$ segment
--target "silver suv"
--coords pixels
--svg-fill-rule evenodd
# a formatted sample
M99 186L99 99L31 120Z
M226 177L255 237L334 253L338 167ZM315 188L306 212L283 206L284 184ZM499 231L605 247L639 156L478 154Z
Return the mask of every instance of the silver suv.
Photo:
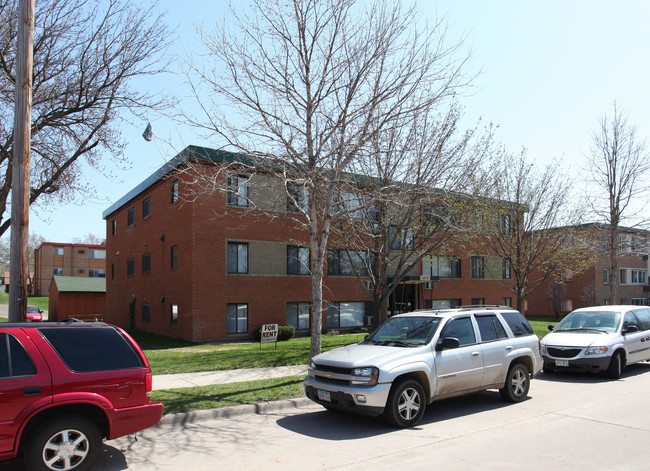
M361 342L319 354L312 359L305 382L306 396L328 409L344 410L373 415L383 415L388 422L399 427L414 426L422 419L426 406L433 401L487 389L499 389L504 399L517 403L527 397L531 379L542 370L541 348L539 340L522 314L508 307L496 306L473 306L453 309L417 311L392 317Z

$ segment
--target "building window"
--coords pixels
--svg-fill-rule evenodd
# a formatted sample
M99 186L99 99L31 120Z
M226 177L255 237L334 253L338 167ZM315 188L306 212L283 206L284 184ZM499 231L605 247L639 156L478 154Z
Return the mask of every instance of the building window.
M309 249L305 247L291 246L287 246L287 273L290 275L306 275L310 274L309 265Z
M111 264L111 279L115 280L115 265L113 264Z
M88 277L95 278L105 278L106 276L106 270L104 269L89 269L88 272Z
M53 255L58 256L63 256L64 254L64 248L62 247L54 247L53 250Z
M248 332L247 321L248 321L247 304L228 304L227 309L227 334L244 334Z
M310 303L287 303L287 325L292 326L297 330L308 330L310 327Z
M390 226L388 234L389 244L390 249L394 250L413 249L413 233L411 229L405 228L400 228L396 226Z
M478 306L484 305L485 303L485 302L484 298L472 298L471 301L471 305Z
M64 269L62 268L54 268L53 271L53 275L64 275Z
M476 279L483 279L485 276L485 269L484 265L485 265L484 257L480 256L472 256L471 259L471 278Z
M132 208L128 210L127 215L127 226L130 227L134 225L135 223L135 208Z
M89 259L98 259L105 260L106 258L106 250L90 249L89 250Z
M176 181L172 182L171 189L171 204L178 202L179 196L179 184L178 180L174 180Z
M176 304L171 304L170 307L170 325L175 326L179 325L178 324L178 305Z
M248 206L248 177L239 175L235 176L229 176L227 180L228 191L227 194L227 204L237 206Z
M423 275L444 278L461 278L461 258L450 256L431 256L423 258L422 264L423 268Z
M505 279L512 279L512 273L511 266L509 260L505 259L502 259L502 278Z
M632 305L648 306L648 299L646 298L632 298L631 301Z
M291 183L287 185L287 212L307 212L309 205L309 193L307 188L299 185Z
M150 304L142 304L142 323L145 324L149 324L151 321L151 308Z
M461 299L439 299L437 300L425 300L425 308L430 309L444 309L462 306Z
M512 307L512 298L503 298L503 305L508 307Z
M227 251L227 265L228 273L235 274L244 274L248 273L248 243L228 242Z
M127 260L127 276L134 276L135 274L135 259L132 258Z
M114 235L116 234L117 226L117 222L114 218L114 220L112 220L111 227L112 227L111 229L112 235Z
M328 251L328 261L327 274L331 276L354 276L358 274L360 276L368 276L368 264L373 262L368 259L368 255L365 253L360 254L356 252L343 249L333 250Z
M360 327L364 326L365 308L365 303L361 302L334 302L329 304L327 310L327 328L347 328Z
M512 230L511 223L511 216L509 215L502 215L501 218L501 225L500 229L502 234L506 235L510 234Z
M146 198L143 202L142 215L143 219L147 218L151 216L152 205L151 202L151 198Z
M178 249L177 245L175 245L171 247L171 251L170 258L171 259L170 266L173 269L178 267Z
M151 272L151 254L146 254L142 256L142 272L143 274L147 274Z
M609 269L607 268L605 268L603 272L604 280L604 284L609 284Z

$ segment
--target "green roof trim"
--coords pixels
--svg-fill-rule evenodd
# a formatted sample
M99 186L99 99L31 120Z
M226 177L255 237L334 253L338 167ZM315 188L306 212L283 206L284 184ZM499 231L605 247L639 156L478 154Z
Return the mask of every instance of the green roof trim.
M56 283L59 293L106 293L106 278L77 277L54 275L52 283Z

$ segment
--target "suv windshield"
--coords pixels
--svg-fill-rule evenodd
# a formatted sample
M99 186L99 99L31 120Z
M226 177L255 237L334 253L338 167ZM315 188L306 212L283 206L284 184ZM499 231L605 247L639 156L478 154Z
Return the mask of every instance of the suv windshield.
M402 346L413 346L424 345L430 341L441 319L436 317L395 317L390 319L371 334L366 339L363 343L369 343Z
M574 312L568 315L558 324L554 330L555 332L580 331L597 331L611 333L616 332L620 321L621 313L612 311L591 311L589 312Z

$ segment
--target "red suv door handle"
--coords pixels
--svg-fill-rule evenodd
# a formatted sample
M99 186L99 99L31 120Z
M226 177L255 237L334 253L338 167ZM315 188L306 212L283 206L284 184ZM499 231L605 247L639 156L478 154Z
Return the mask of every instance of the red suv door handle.
M43 392L41 387L26 387L24 388L23 389L23 396L28 396L39 395Z

